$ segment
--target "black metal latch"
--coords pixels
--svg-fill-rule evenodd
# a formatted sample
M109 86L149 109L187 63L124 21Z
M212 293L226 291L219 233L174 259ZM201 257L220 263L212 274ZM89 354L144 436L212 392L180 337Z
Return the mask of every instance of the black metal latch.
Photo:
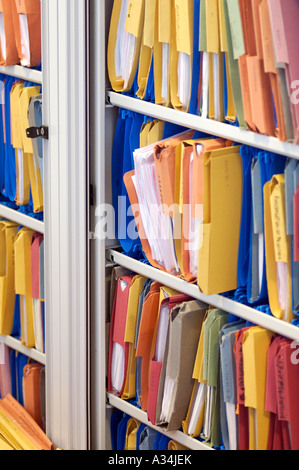
M39 127L33 127L26 129L26 134L28 138L34 139L40 137L46 140L50 139L49 138L49 131L47 126L43 126Z

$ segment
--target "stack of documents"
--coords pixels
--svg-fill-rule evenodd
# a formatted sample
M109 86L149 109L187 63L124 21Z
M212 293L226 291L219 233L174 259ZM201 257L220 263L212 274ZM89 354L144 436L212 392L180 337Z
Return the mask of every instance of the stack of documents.
M30 415L11 395L8 395L0 401L0 414L1 418L0 431L0 446L1 450L48 450L46 451L53 450L53 445L46 435Z
M128 93L135 97L203 117L232 124L262 134L276 137L282 141L299 142L298 125L298 75L299 53L294 45L299 17L298 1L284 2L280 0L188 0L184 2L177 0L115 0L111 21L108 49L108 68L111 85L114 91Z
M26 411L41 429L46 430L45 409L45 389L44 385L45 377L45 367L38 363L32 361L26 356L11 349L3 343L0 343L1 364L0 365L0 396L3 399L11 395Z
M20 65L28 67L36 67L40 65L41 59L41 9L40 0L28 0L24 1L14 0L2 0L0 8L0 65L5 66Z
M186 131L170 138L137 149L133 152L134 169L124 174L124 180L143 251L150 263L154 266L166 272L183 278L191 282L197 281L200 288L206 295L223 293L237 288L238 247L240 234L243 180L240 147L221 139L204 138L196 139L193 131Z
M109 234L109 238L117 237L126 255L141 260L145 258L154 267L192 283L197 283L201 291L206 295L230 293L241 287L246 290L247 304L253 307L269 305L271 314L287 322L295 322L299 307L298 198L299 173L297 160L246 146L240 146L228 140L213 137L150 119L142 115L120 110L113 148L112 188L115 213L115 234ZM123 142L123 153L119 151Z

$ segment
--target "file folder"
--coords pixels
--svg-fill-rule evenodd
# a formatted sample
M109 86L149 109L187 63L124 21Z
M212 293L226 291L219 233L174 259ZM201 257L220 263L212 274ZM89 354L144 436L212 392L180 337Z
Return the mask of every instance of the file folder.
M137 323L138 307L139 299L146 279L144 277L136 275L133 279L130 288L127 311L127 314L125 330L124 342L128 344L128 363L124 389L122 395L122 399L131 399L135 397L135 387L136 365L136 358L135 339Z
M291 250L291 263L292 285L292 306L294 315L298 315L299 311L299 262L298 264L299 257L296 257L296 250L297 243L296 243L298 231L298 225L296 226L298 215L298 204L296 194L296 190L299 183L299 165L297 161L292 159L289 159L286 165L284 173L285 177L285 193L286 215L286 233L290 236Z
M39 351L43 353L45 352L44 341L44 329L43 306L43 299L41 298L40 279L40 247L43 240L43 235L38 233L34 233L32 238L31 251L31 293L33 305L34 330L35 344L35 348Z
M14 15L15 20L14 24L16 43L21 65L27 67L38 67L41 62L41 6L39 0L15 0L16 12Z
M204 192L203 215L203 239L199 249L198 285L202 292L207 295L223 293L237 288L238 245L240 233L242 202L242 165L239 146L216 150L204 153Z
M247 296L249 304L264 303L268 303L268 296L266 276L265 241L263 213L264 215L264 205L263 190L266 182L270 181L273 175L284 172L286 161L285 157L271 154L267 152L258 152L257 157L252 158L251 169L252 203L252 211L250 233L251 239L249 251L249 265L247 285Z
M270 418L269 413L265 412L266 375L267 369L267 353L273 333L260 327L253 327L244 332L243 345L244 375L245 399L245 406L249 408L249 450L267 450L268 437L269 433Z
M32 197L34 212L38 213L43 211L43 192L41 176L41 172L39 166L39 161L34 156L32 141L33 140L27 137L26 131L29 127L28 112L30 100L33 96L37 96L40 92L40 86L32 87L24 87L20 93L20 116L23 145L23 151L25 156L28 160L28 164L30 181L30 185Z
M14 30L13 7L16 8L10 0L2 0L0 7L0 66L10 66L15 65L19 63L19 58L15 38Z
M176 250L181 272L184 278L189 282L195 282L198 274L198 252L202 238L203 207L204 179L203 160L205 152L225 147L230 144L221 139L213 139L208 138L184 142L177 147L177 152L176 157L177 161L176 172L176 186L175 206L179 208L179 211L174 218L175 230L174 228ZM179 227L176 234L176 225Z
M249 327L245 327L235 333L235 339L234 352L236 364L236 376L237 396L238 418L238 450L249 450L249 411L245 404L244 366L243 347L243 341L245 332L249 329Z
M273 176L270 182L266 183L264 189L265 211L264 215L265 225L265 242L267 265L266 264L267 274L267 279L270 307L273 315L287 322L291 322L293 318L292 307L291 261L290 246L290 238L286 231L285 196L285 178L283 174Z
M181 111L188 112L190 104L192 87L193 55L193 42L194 38L193 31L194 0L189 0L182 2L179 0L175 0L174 5L174 12L172 24L172 44L170 56L170 87L171 103L173 108Z
M236 370L236 366L234 354L235 336L235 332L239 330L245 326L245 322L241 321L225 324L220 333L220 408L221 432L223 442L226 450L238 450L238 429L237 406Z
M7 395L4 399L0 401L1 419L1 433L3 436L15 450L44 450L48 451L54 448L53 444L30 415L11 395Z
M43 123L42 116L42 95L38 95L32 97L29 102L28 109L28 119L29 127L37 127L37 128L41 127ZM32 139L33 155L35 168L40 170L42 188L43 186L43 171L44 167L43 162L43 146L42 137L35 138L37 139Z
M151 73L153 66L153 62L154 44L155 38L156 16L157 0L145 0L144 20L142 41L140 49L140 55L139 60L137 81L138 85L138 89L136 96L140 99L145 99L147 95L148 89L151 84L150 81Z
M171 0L157 0L156 9L155 37L154 46L154 74L155 96L155 103L162 106L170 107L171 103L170 84L170 67L172 40L172 33L173 11Z
M2 399L8 395L8 394L12 395L12 381L11 377L10 356L11 351L9 347L3 343L0 343L0 395Z
M188 408L185 419L182 422L182 429L184 433L196 438L199 437L203 427L205 410L206 388L206 381L203 377L203 363L204 341L204 329L202 328L200 336L192 375L193 383L193 388ZM209 313L207 312L204 319L205 321Z
M134 257L139 257L141 243L135 226L134 217L130 208L130 203L123 179L123 174L134 169L133 154L134 149L139 147L140 133L145 117L139 114L120 109L115 131L112 152L112 201L115 214L115 229L112 235L107 234L108 238L112 238L116 236L125 252Z
M173 213L175 165L175 153L177 144L193 135L193 131L180 134L179 135L142 149L137 149L134 153L134 159L135 169L125 174L124 179L140 239L143 251L150 264L163 270L170 273L179 275L179 268L175 253L172 222L171 218Z
M284 141L288 139L283 109L283 104L280 86L280 77L276 65L274 48L272 35L270 15L268 1L264 0L259 4L259 12L261 29L261 33L264 67L265 73L269 75L273 98L275 115L277 120L275 133L279 140Z
M299 63L298 59L299 57L297 47L296 49L294 38L296 37L298 21L299 21L299 8L298 3L294 0L292 0L286 4L283 0L279 2L278 7L280 6L280 10L275 13L277 14L281 12L281 15L284 35L281 38L281 52L284 53L279 56L279 60L285 68L289 93L291 94L290 99L290 103L293 120L294 134L294 143L298 144L299 140L298 127L298 122L299 114L296 96L296 92L299 68ZM285 37L285 43L282 41ZM277 31L276 34L280 34ZM295 96L292 96L294 92Z
M201 436L205 443L213 447L221 445L221 433L220 410L220 345L219 341L221 328L229 321L229 317L227 313L217 309L211 309L204 323L204 339L203 362L203 378L206 382L205 414Z
M293 357L294 352L294 348L291 340L287 341L282 341L276 355L275 364L276 383L278 410L278 417L282 422L283 430L284 448L288 450L298 450L299 446L298 437L298 421L299 411L298 402L296 399L296 389L299 380L298 367L298 363L295 351L295 357Z
M41 372L44 366L40 364L36 363L31 363L24 366L23 377L24 403L24 407L37 424L42 428L41 394Z
M133 279L133 274L128 276L123 276L118 280L111 322L109 343L108 386L108 391L120 397L123 394L128 366L129 344L125 342L125 333L129 295L130 289Z
M31 285L31 249L32 239L34 232L31 230L23 227L16 236L14 248L15 264L15 291L20 297L21 338L22 343L27 347L31 348L35 347L33 308Z
M238 124L241 129L247 129L248 127L245 120L244 109L242 98L242 92L240 74L238 58L244 54L244 41L242 29L240 29L240 22L238 17L236 22L234 16L238 15L239 9L236 2L230 4L230 0L223 0L223 10L227 44L227 62L232 88L234 105ZM236 24L238 27L235 32L233 28Z
M134 0L129 2L128 0L116 0L113 5L108 41L107 61L108 73L113 90L119 92L130 92L132 88L136 74L139 60L144 20L144 9L145 5L144 0Z
M281 341L286 341L286 339L282 339L279 335L273 335L268 349L267 358L266 392L265 401L265 411L269 412L270 416L269 431L267 447L267 450L283 450L284 446L283 437L284 433L282 427L282 422L278 418L277 386L275 366L276 356L280 347Z
M157 400L162 367L164 357L167 338L167 331L169 319L172 309L177 305L185 301L190 300L188 296L181 294L177 295L171 296L162 300L157 321L154 342L154 349L150 364L149 387L148 404L147 415L150 422L155 425L159 420L159 416L157 416Z
M0 267L1 269L0 276L0 331L1 335L9 335L12 333L13 327L15 307L15 269L14 246L15 241L18 231L17 225L11 222L1 221L0 224L0 246L1 256Z
M30 201L30 187L29 166L28 155L24 154L23 139L22 126L20 108L20 99L21 93L25 86L24 82L15 82L12 87L10 96L11 110L11 143L14 149L15 154L16 182L16 201L17 205L28 205Z
M272 38L274 51L275 61L279 79L279 84L283 116L285 124L286 138L289 141L294 141L294 126L290 102L289 85L288 87L286 64L288 62L288 58L286 38L280 2L279 0L268 0L268 5L271 27Z
M157 318L159 310L160 294L160 290L162 286L158 283L155 282L150 285L148 294L147 294L143 304L137 340L136 351L137 363L139 362L139 372L140 390L138 390L140 395L136 397L143 411L147 411L148 404L149 382L149 375L151 356L152 346Z
M170 314L165 352L161 373L158 394L156 416L159 416L158 424L165 424L167 430L179 430L186 415L191 396L193 386L192 373L199 339L204 319L208 306L196 300L183 303L173 308Z

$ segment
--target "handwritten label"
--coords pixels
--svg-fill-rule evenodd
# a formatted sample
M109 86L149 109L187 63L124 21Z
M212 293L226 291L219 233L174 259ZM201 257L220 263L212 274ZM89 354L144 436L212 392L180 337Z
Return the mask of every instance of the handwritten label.
M144 4L144 0L129 0L128 8L127 13L126 26L125 28L127 32L131 34L137 38L139 35L140 28L142 16L142 11Z
M285 220L284 201L284 183L280 183L275 185L270 197L271 215L273 238L274 244L275 258L276 262L288 262L287 241Z
M284 378L284 363L283 358L280 354L276 359L275 368L276 366L276 375L277 395L277 399L278 415L280 420L287 420L286 396L286 386Z

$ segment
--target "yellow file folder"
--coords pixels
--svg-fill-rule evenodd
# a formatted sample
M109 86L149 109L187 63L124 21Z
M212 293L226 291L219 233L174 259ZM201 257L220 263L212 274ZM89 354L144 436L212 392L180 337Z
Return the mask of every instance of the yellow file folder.
M285 179L284 175L275 175L264 187L264 217L265 231L266 269L270 308L274 316L288 322L292 321L294 316L292 312L292 284L290 236L286 234L285 194Z
M126 0L115 0L113 6L108 42L107 61L108 72L111 84L114 91L121 92L130 91L135 77L138 66L144 21L144 0L130 0L130 3Z
M14 248L15 262L15 291L20 297L20 308L21 330L21 342L27 347L31 348L35 347L34 325L33 314L33 304L31 290L31 245L34 232L26 228L22 228L17 235Z
M135 397L135 386L136 364L136 355L135 340L136 326L138 310L139 298L141 294L146 278L138 275L133 278L130 288L128 303L125 336L125 342L130 344L129 345L127 373L124 388L121 399L130 399Z
M267 353L273 333L260 327L253 327L245 330L242 348L243 350L244 374L245 402L245 406L249 408L249 450L267 450L267 446L270 420L270 413L265 411L266 378L267 376Z
M21 90L19 102L20 110L20 117L24 156L28 158L28 163L30 182L32 196L34 209L34 212L43 212L43 190L42 186L41 173L38 162L34 157L33 147L31 139L27 137L26 131L29 127L28 113L29 105L31 97L38 95L40 92L40 86L34 87L25 87Z
M203 229L202 242L199 246L198 277L198 284L203 293L207 295L223 293L238 288L237 271L242 203L243 184L242 179L242 164L238 146L208 152L204 153L204 192L203 215Z
M171 100L173 108L182 111L188 112L190 103L192 79L193 47L193 0L174 0L174 11L172 25L172 42L170 68L170 82Z
M15 293L14 244L18 230L18 226L11 222L1 221L0 224L0 335L10 335L13 327L15 302Z

